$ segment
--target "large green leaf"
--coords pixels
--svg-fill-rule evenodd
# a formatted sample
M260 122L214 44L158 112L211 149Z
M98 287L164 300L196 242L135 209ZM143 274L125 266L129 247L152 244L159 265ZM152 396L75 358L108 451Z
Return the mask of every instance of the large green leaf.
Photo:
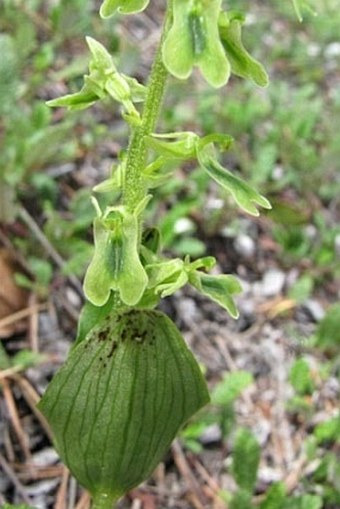
M76 341L73 347L77 345L77 343L85 339L89 332L104 319L109 315L112 310L114 306L115 293L113 292L108 300L105 305L99 307L92 304L91 302L87 301L82 308L78 322Z
M81 484L95 497L106 496L114 500L146 479L161 460L179 429L195 412L208 402L209 398L206 386L198 365L173 322L165 315L157 311L131 310L124 313L111 315L97 327L93 328L86 338L72 350L66 363L53 379L38 406L50 423L61 458Z

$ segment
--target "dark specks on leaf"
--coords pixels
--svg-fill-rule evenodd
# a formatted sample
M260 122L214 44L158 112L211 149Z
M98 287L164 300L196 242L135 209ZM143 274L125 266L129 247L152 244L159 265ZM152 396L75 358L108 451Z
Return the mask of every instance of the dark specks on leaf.
M107 354L107 358L108 358L112 357L117 347L117 345L114 341L112 344L112 346L108 355Z
M98 334L98 341L104 341L108 338L110 330L111 329L103 329L105 330L101 330Z
M127 338L127 329L123 329L121 332L121 341L125 341Z

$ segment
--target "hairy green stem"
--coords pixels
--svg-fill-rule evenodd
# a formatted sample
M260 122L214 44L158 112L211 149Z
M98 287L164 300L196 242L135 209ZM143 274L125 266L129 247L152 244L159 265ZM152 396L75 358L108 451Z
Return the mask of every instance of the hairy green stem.
M130 139L127 156L125 180L123 184L123 201L129 210L133 211L136 206L145 196L147 192L147 187L141 171L146 165L147 148L145 142L145 137L149 135L154 131L160 110L165 88L168 73L162 61L162 45L169 28L172 15L172 0L168 3L161 39L152 67L149 79L146 98L144 106L140 125L134 128Z

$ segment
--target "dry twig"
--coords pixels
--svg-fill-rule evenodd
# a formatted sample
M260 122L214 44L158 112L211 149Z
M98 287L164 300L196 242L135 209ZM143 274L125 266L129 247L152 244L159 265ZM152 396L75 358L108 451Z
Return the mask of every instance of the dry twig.
M46 309L48 305L44 304L35 304L12 314L0 320L0 330L8 326L25 318L29 317L33 314Z
M57 490L56 500L55 504L54 509L67 509L66 501L67 493L67 488L69 477L70 474L68 469L64 466L60 485L58 491Z
M31 459L31 455L29 447L29 441L27 436L21 424L15 401L8 380L5 378L1 381L3 393L10 419L19 442L25 457L26 461L28 461Z
M83 492L77 504L74 508L75 509L89 509L90 505L90 496L87 492Z
M0 452L0 465L5 474L6 474L11 481L15 487L18 493L22 498L22 499L26 504L31 505L32 503L29 496L27 495L24 487L21 483L17 477L15 473Z
M29 324L28 335L30 344L32 351L38 353L39 351L39 344L38 339L39 333L39 316L37 306L37 299L36 295L32 293L29 298L30 307L34 307L33 308L32 312L29 317Z
M37 408L37 405L40 399L39 395L32 385L29 383L27 379L19 375L15 375L13 378L19 386L26 401L29 406L39 421L45 433L52 443L52 434L46 419Z
M195 508L196 509L203 509L206 502L206 500L201 490L198 482L194 476L186 459L185 455L179 442L175 440L172 445L172 450L175 463L180 473L185 480L188 487L188 497Z
M19 209L19 214L21 218L29 228L32 232L36 238L44 248L50 257L60 269L63 269L65 265L65 261L50 242L33 218L27 211L25 208L21 207ZM68 278L77 291L82 295L82 286L78 278L72 275L69 275Z

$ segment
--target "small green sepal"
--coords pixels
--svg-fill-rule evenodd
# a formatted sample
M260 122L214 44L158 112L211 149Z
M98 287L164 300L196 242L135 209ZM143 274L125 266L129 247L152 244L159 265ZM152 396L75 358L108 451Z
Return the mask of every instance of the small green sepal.
M146 141L147 145L157 153L163 161L170 160L174 160L178 159L183 161L190 160L197 158L197 153L203 149L206 145L215 144L222 151L226 151L230 149L233 143L233 138L229 135L221 133L212 133L202 138L195 133L190 131L183 132L158 134L154 133L147 138Z
M292 0L292 1L296 15L299 21L301 22L303 21L303 17L302 12L304 10L308 11L311 15L316 16L317 16L317 12L310 6L308 1L306 0Z
M116 166L112 166L111 174L109 178L101 182L92 188L95 193L104 193L121 192L125 175L126 168L124 160Z
M198 135L192 132L189 131L185 132L168 133L158 134L154 133L146 138L146 142L149 148L153 149L154 151L165 159L174 159L185 160L192 159L195 157Z
M219 31L221 40L228 59L231 66L231 72L238 76L251 81L261 87L266 87L269 81L267 73L261 63L260 63L251 56L243 46L241 28L244 21L244 16L235 11L221 13L219 20Z
M268 200L240 178L234 175L228 170L221 166L217 159L215 147L222 151L229 150L232 145L234 140L231 136L219 133L212 133L201 138L196 134L192 132L181 132L177 133L154 134L148 137L147 142L148 146L154 150L160 157L156 160L163 164L174 159L186 161L187 160L197 159L200 164L213 179L225 189L231 193L236 202L240 207L251 215L257 216L260 215L255 205L257 205L270 210L271 206ZM159 167L155 166L155 172ZM156 172L155 179L158 176Z
M142 245L155 255L158 255L160 251L161 247L161 235L159 230L155 227L149 227L144 230L142 236Z
M158 257L152 260L151 263L146 264L146 270L148 274L148 289L154 291L155 295L159 295L163 298L171 295L184 286L189 282L190 274L198 269L209 270L217 263L214 257L204 257L191 262L189 256L182 260L178 258L170 260Z
M233 296L241 292L242 290L240 283L236 278L230 275L212 275L199 271L194 271L189 276L189 281L200 293L208 297L229 312L229 313L234 319L238 318L239 314L233 299Z
M124 14L131 14L140 12L144 10L149 4L149 0L105 0L102 4L100 10L100 16L105 19L110 17L117 12Z
M151 264L146 267L149 278L148 287L154 289L155 293L160 295L163 298L171 295L185 285L188 281L188 275L183 261L177 258L171 260L161 261L157 263Z
M220 185L231 194L238 206L248 213L254 216L259 216L259 212L255 205L268 209L271 209L271 205L269 201L243 180L225 168L218 162L214 153L214 149L213 145L206 145L203 149L198 151L198 159L201 165L211 178L212 178Z

